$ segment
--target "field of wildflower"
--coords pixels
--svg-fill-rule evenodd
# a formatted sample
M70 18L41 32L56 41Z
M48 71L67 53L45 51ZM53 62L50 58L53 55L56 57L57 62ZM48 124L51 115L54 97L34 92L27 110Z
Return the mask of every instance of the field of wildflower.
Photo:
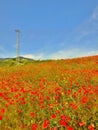
M95 56L82 58L62 60L47 61L22 65L17 65L0 67L0 130L98 130L98 55Z

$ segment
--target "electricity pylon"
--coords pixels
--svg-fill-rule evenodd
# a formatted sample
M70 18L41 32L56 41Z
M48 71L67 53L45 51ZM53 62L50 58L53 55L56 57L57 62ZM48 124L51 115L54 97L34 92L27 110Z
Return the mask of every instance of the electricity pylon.
M20 30L15 30L15 31L17 35L16 50L16 60L19 62L20 57L19 59L20 55Z

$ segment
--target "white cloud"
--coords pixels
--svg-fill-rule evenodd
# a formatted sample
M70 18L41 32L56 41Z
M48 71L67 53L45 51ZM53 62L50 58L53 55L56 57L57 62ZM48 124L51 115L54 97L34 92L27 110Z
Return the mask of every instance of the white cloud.
M7 52L5 48L2 46L0 46L0 58L2 58L6 57Z
M86 39L89 35L90 36L92 37L93 34L94 36L93 37L93 41L97 36L98 38L98 5L93 11L91 15L89 15L91 16L87 18L77 29L72 32L70 37L71 37L74 42L78 42L78 43L82 41L80 40L83 40L85 45ZM92 38L87 39L92 42L91 39Z
M94 11L91 18L95 20L98 19L98 6L97 6Z
M0 52L5 52L6 51L5 48L4 49L1 45L0 48Z
M22 55L23 57L32 59L37 60L39 60L43 58L43 54L41 53L36 55L32 54L28 54Z
M57 52L50 55L49 59L62 59L71 58L80 57L87 56L98 55L98 51L83 51L80 49L75 48L77 49L67 50L62 50Z

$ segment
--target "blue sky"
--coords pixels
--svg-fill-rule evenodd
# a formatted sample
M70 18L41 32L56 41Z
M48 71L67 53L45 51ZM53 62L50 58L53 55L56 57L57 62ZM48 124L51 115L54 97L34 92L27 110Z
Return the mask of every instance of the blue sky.
M21 45L20 51L20 55L23 56L35 59L52 59L69 58L85 56L98 54L98 0L0 0L0 57L15 57L16 55L16 36L15 29L19 29L21 32L21 37L20 41Z

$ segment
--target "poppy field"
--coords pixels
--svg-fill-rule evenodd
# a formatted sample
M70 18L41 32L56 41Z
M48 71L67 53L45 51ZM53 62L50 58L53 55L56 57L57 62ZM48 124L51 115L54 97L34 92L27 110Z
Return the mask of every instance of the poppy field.
M64 60L43 61L23 65L18 65L6 66L0 67L0 130L98 130L98 55L94 56L81 58L71 59Z

